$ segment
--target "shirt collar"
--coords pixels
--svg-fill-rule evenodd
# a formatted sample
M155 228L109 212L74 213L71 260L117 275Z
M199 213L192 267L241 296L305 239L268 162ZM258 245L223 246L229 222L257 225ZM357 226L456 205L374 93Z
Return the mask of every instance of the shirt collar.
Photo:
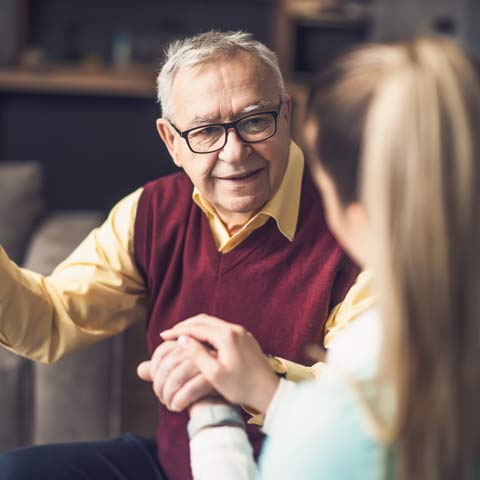
M259 222L257 220L263 216L267 216L274 219L280 232L290 241L293 241L295 235L298 218L301 192L301 188L304 166L304 158L301 149L292 140L290 147L288 164L279 187L273 196L241 229L247 229ZM195 186L192 195L193 201L197 204L208 217L213 217L221 221L213 206L205 199Z

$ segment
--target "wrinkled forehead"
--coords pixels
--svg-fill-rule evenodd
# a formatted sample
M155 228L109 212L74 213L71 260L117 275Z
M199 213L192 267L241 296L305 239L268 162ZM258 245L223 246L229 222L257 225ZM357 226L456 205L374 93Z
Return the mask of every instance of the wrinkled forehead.
M273 73L270 68L259 59L247 52L241 52L231 56L224 55L212 60L195 65L183 67L176 72L171 89L173 118L190 122L194 119L202 119L214 121L221 120L227 121L240 113L265 106L276 106L280 98L280 91Z

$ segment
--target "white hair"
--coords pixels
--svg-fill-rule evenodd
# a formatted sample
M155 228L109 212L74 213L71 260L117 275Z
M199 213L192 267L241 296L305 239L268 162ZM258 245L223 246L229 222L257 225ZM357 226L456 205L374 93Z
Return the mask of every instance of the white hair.
M254 56L267 66L274 76L282 98L285 96L285 85L275 53L262 43L254 39L252 34L242 31L228 31L224 32L212 30L195 36L173 42L166 50L165 59L157 79L157 95L164 118L171 118L172 113L171 91L175 75L181 68L192 67L215 60L224 55L231 55L240 51L245 51Z

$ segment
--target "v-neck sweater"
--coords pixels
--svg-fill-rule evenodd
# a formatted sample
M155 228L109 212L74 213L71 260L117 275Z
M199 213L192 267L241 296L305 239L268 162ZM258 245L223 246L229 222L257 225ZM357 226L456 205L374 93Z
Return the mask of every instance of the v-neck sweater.
M135 261L147 287L149 300L148 311L147 342L151 354L160 343L160 332L191 316L204 313L243 325L259 342L264 352L304 364L312 362L305 356L308 343L321 343L329 310L343 299L358 271L347 258L327 228L321 199L308 172L304 172L296 235L292 242L283 236L272 219L254 231L238 246L227 253L218 252L206 216L192 200L193 185L187 175L182 172L147 183L139 200L135 225L134 245ZM186 429L188 413L172 413L159 403L159 424L157 434L159 460L169 480L184 480L192 477L189 464L189 443ZM260 449L263 436L257 427L253 426L248 429L249 438L257 454Z

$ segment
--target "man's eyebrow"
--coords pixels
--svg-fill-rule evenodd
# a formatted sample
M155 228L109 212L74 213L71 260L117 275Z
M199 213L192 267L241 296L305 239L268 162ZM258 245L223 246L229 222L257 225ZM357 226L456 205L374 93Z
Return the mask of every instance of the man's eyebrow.
M191 119L188 125L188 128L194 127L200 125L207 124L216 123L220 122L217 116L199 115L197 115Z
M237 114L237 116L239 116L258 111L258 110L271 109L276 107L272 105L272 102L265 101L261 100L259 100L247 106L240 110Z
M272 109L276 107L272 105L272 102L262 101L264 100L259 100L243 108L236 113L234 118L237 118L247 114L266 109ZM215 123L224 123L218 116L212 115L197 115L192 118L188 124L187 128L192 128L203 125Z

